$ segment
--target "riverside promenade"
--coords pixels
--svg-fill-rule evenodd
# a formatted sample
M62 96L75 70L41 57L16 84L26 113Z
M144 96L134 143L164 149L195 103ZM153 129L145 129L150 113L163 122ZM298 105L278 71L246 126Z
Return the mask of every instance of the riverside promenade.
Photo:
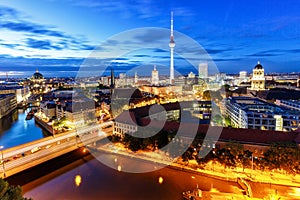
M172 159L163 152L159 151L151 152L152 153L142 151L132 152L124 147L120 144L109 144L93 149L91 149L91 152L95 151L100 151L116 155L117 156L119 155L136 159L157 163L163 165L165 165L170 168L187 172L191 174L200 175L217 179L225 181L234 182L238 183L240 179L244 180L249 187L248 189L252 194L252 190L256 190L256 194L261 189L256 187L261 184L270 185L270 192L274 196L277 191L275 189L271 189L273 184L273 187L290 187L295 189L300 188L300 175L291 176L280 173L272 172L264 172L256 170L246 169L244 171L240 168L230 169L224 169L224 167L220 165L210 163L206 165L204 169L200 169L196 161L192 161L188 163L182 162L180 158L176 159ZM290 199L290 198L279 196L283 199ZM249 191L244 193L249 195ZM245 191L246 188L240 187ZM253 199L257 194L252 196Z

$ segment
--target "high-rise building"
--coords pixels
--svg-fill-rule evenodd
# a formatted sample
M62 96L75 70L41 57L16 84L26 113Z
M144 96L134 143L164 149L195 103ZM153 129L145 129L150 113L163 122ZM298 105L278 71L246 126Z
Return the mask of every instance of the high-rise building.
M134 84L137 85L138 81L138 75L136 71L135 73L134 80Z
M151 84L154 85L159 85L159 73L157 69L156 70L156 65L154 65L154 69L152 71L152 75Z
M239 73L239 77L238 84L240 84L244 82L247 82L248 80L247 76L247 72L245 71L240 71Z
M110 83L110 88L113 89L115 88L115 81L114 70L115 69L111 68L111 72Z
M117 87L123 87L127 86L127 78L125 73L120 73L119 75L119 79L115 80L116 81L115 84Z
M173 85L174 83L174 51L175 43L174 39L173 26L173 12L171 12L171 32L169 45L170 49L170 84Z
M198 67L199 78L208 78L208 64L206 63L200 63Z
M258 64L254 67L253 72L253 74L251 80L251 90L257 90L255 91L265 90L265 78L263 66L261 65L259 61L258 60Z
M247 79L247 71L240 71L239 74L239 78L242 80Z

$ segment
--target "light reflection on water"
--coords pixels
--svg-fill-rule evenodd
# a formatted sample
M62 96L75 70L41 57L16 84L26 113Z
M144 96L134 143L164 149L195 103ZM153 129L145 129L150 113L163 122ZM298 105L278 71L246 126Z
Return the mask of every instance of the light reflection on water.
M0 145L4 146L5 149L8 148L16 146L36 140L40 139L49 135L44 131L37 125L35 123L34 119L29 120L25 120L26 116L26 112L22 109L17 109L19 110L16 110L10 115L1 119L0 120ZM28 108L27 112L30 110Z
M96 159L88 160L82 159L76 163L59 170L37 180L24 186L25 194L26 197L31 197L36 200L59 199L73 199L77 200L86 199L168 199L181 199L183 191L195 189L198 185L200 189L207 191L211 190L211 182L219 191L226 192L230 192L241 193L236 183L229 183L205 177L198 175L193 175L193 179L189 173L168 168L164 168L160 170L143 174L127 173L109 168L102 164ZM117 165L122 166L128 166L128 163L135 163L131 159L115 155L111 155L111 161ZM81 182L79 187L74 184L74 178L80 174ZM143 165L152 165L152 163L141 161Z

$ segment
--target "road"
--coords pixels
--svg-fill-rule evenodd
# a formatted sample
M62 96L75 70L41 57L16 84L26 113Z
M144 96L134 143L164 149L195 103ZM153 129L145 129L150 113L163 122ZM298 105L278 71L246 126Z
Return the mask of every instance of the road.
M107 122L100 125L86 126L76 130L77 131L71 131L51 137L46 138L8 149L2 151L3 157L1 160L2 167L0 167L0 172L2 177L7 177L20 172L27 169L59 156L74 150L79 147L96 141L108 136L112 131L112 127L102 130L102 128L112 124L112 122Z

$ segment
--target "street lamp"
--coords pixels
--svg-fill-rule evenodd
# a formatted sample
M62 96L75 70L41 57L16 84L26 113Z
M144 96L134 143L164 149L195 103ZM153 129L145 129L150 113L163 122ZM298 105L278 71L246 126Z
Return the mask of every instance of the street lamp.
M77 126L77 121L75 121L75 138L76 146L78 147L77 139L78 135Z
M0 146L1 153L1 157L2 163L3 173L4 177L6 177L5 170L4 162L3 155L3 150L4 146Z

